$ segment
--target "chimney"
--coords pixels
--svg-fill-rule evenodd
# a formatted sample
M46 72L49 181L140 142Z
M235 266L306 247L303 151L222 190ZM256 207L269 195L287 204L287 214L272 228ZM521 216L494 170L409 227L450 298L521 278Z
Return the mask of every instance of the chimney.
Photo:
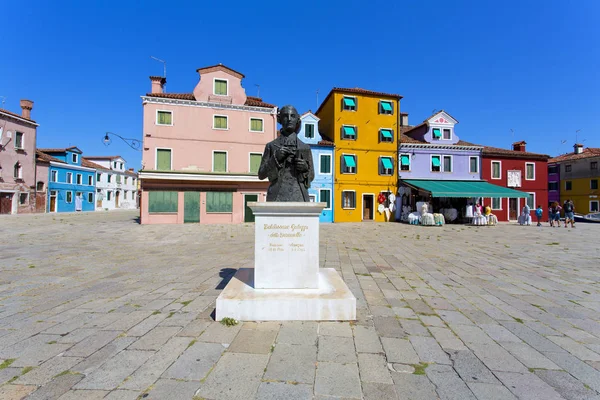
M134 168L130 168L128 169L130 172L134 172Z
M33 101L29 100L23 99L21 100L20 101L20 105L22 109L22 117L26 119L31 119L31 111L33 107Z
M158 76L150 76L151 84L151 93L163 93L164 86L166 83L166 78Z
M408 113L401 113L401 126L408 126Z
M512 144L513 149L514 151L525 152L526 150L526 142L524 141L519 141L521 142L516 142Z
M574 147L574 153L577 154L581 154L583 151L583 145L581 144L575 144Z

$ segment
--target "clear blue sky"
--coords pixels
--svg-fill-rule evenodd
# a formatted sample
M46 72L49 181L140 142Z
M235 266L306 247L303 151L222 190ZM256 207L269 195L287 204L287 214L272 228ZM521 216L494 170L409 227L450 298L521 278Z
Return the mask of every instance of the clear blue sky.
M505 148L514 141L527 140L527 150L553 155L571 151L577 128L585 146L600 147L600 0L500 1L349 1L170 1L68 2L26 1L4 1L2 7L2 60L0 64L0 96L7 96L3 108L20 113L19 98L34 100L33 118L39 122L38 147L78 146L87 155L123 155L130 167L139 168L142 155L116 139L108 148L100 142L105 131L142 139L142 109L140 96L151 90L148 75L162 75L162 64L150 59L151 55L167 60L168 92L191 92L198 81L196 68L222 63L247 75L243 83L249 95L256 95L258 83L263 100L279 105L292 103L301 111L317 109L316 90L322 100L332 87L358 87L404 95L400 109L410 113L409 122L418 124L436 109L444 109L460 121L455 130L463 140Z

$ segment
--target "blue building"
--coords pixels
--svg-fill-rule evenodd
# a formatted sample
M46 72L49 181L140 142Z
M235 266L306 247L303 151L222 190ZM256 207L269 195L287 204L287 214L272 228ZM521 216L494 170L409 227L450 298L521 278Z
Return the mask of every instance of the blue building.
M315 177L309 190L309 194L311 201L327 203L327 207L322 211L320 218L320 222L333 222L333 183L334 159L333 155L334 143L321 135L318 128L319 118L310 111L301 116L302 125L298 137L305 143L310 145L312 154L315 172Z
M63 149L39 149L37 151L49 156L47 202L47 212L60 212L95 211L95 202L96 182L95 182L96 170L94 164L82 159L82 151L76 147L70 147Z

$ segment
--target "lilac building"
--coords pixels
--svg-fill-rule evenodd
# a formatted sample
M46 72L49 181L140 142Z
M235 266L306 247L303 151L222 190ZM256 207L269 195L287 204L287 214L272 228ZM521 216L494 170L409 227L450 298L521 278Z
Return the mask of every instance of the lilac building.
M548 163L548 203L559 202L560 204L560 165L556 163Z

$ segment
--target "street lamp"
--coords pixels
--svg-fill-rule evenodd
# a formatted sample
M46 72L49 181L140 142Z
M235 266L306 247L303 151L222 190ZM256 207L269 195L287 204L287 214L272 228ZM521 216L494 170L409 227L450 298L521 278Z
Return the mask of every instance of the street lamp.
M118 137L134 150L141 151L142 142L139 140L135 139L125 138L117 134L110 132L106 132L104 137L103 140L104 145L106 146L110 145L112 141L109 135Z

